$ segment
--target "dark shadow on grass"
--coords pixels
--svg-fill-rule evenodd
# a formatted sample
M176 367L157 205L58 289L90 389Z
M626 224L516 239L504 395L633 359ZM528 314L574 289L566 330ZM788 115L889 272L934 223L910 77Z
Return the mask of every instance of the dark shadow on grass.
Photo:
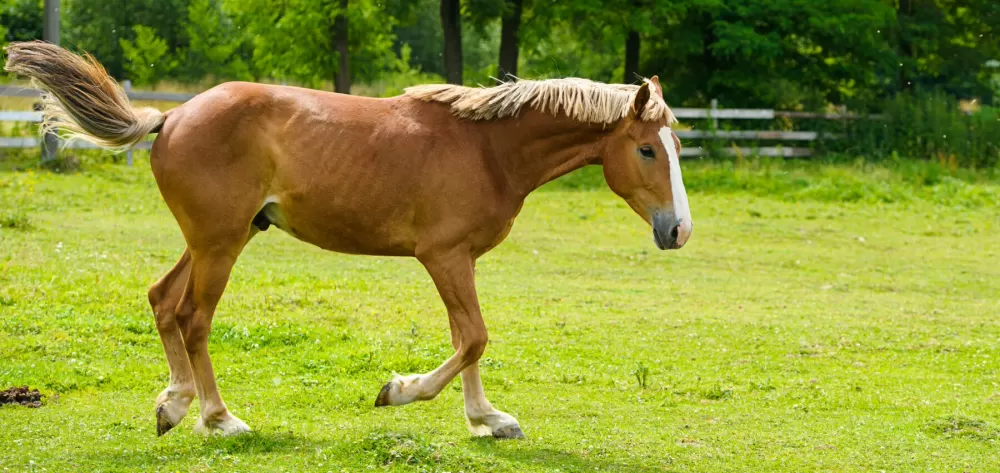
M644 464L642 458L637 458L626 463L600 458L589 458L578 454L541 446L532 446L529 441L519 440L498 440L488 437L476 437L467 441L474 446L477 453L488 454L512 464L519 463L543 468L548 471L590 471L644 473L662 473L670 470L658 465L652 465ZM504 448L500 443L507 444L514 443L516 448ZM529 444L523 446L518 442L525 442Z
M308 447L316 444L316 442L306 438L298 436L291 432L259 432L255 431L247 434L231 437L223 437L219 436L206 438L202 446L202 451L206 453L213 452L222 452L228 454L255 454L279 452L293 450L297 447Z
M497 440L490 438L469 438L453 441L432 441L423 434L376 430L364 437L342 441L317 441L286 431L272 431L256 432L235 437L185 438L180 446L175 442L165 442L152 437L145 441L130 445L124 449L104 449L76 459L81 464L126 465L129 470L146 471L170 463L192 466L206 459L222 455L238 457L252 461L254 456L306 452L320 448L332 455L378 468L406 468L431 471L454 469L469 471L489 471L502 465L513 470L525 469L530 466L547 471L588 471L646 473L670 471L660 464L650 465L644 463L642 458L630 459L624 462L600 458L590 458L574 453L532 444L530 440ZM190 432L177 434L191 436Z
M366 437L351 445L354 453L367 456L372 465L382 468L393 467L407 467L417 470L435 471L443 470L488 471L500 469L518 471L532 467L546 471L585 471L654 473L665 471L662 465L644 465L641 457L627 463L598 458L588 458L579 454L533 445L530 440L496 440L490 437L480 438L468 437L464 440L446 441L439 439L433 441L423 434L387 430L377 430L369 433Z
M291 432L274 431L254 432L233 437L216 436L200 439L200 446L193 440L189 448L176 448L160 441L155 437L150 437L147 443L132 446L137 448L131 451L105 450L92 453L86 456L92 457L82 463L107 464L127 464L131 468L160 465L166 461L191 460L219 455L254 455L295 451L317 446L319 443ZM166 435L193 435L189 433L179 432Z

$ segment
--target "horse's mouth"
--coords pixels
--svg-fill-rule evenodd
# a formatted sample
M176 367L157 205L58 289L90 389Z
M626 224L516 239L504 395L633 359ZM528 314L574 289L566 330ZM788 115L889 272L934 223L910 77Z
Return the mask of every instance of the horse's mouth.
M676 234L676 228L671 236L671 232L661 231L654 227L653 232L654 241L659 250L664 250L681 248L677 243Z
M678 221L672 212L655 212L652 219L653 238L656 245L660 250L677 249L683 247L691 232L691 226L690 222Z

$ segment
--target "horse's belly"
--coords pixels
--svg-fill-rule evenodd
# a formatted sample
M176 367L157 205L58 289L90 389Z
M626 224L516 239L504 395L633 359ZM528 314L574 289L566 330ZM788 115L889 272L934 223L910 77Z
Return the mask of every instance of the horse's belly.
M388 213L339 208L335 206L286 205L278 201L261 209L269 222L298 239L327 250L344 253L392 256L413 256L415 247L415 236L405 216Z

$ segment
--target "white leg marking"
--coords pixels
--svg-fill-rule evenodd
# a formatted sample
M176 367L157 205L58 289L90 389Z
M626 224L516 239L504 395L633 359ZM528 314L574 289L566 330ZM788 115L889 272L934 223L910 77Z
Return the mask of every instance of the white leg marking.
M437 393L427 389L427 385L428 379L433 373L426 375L411 375L405 376L395 375L393 379L389 384L388 400L390 405L404 405L416 401L433 399Z
M477 365L472 365L461 373L464 402L467 421L470 432L476 436L501 436L507 438L523 437L516 418L494 408L485 397Z
M668 154L670 169L670 177L674 211L675 217L679 223L677 241L678 245L683 245L687 241L691 234L693 229L693 222L688 204L688 200L683 180L677 151L674 145L671 127L664 127L659 131L659 135Z
M199 417L194 429L195 433L206 436L211 435L231 436L249 432L251 429L243 421L227 412L221 419L210 422L206 422L203 417Z

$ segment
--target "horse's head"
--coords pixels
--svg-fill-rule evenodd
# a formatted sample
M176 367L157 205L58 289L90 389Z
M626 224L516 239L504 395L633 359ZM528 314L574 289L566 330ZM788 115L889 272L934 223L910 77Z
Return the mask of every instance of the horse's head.
M630 113L621 122L610 139L602 160L606 180L610 188L630 205L632 209L652 226L655 244L661 249L679 249L686 243L692 232L693 225L681 173L679 158L681 148L679 140L670 128L670 114L663 114L665 118L649 120L649 114L644 114L648 106L662 106L662 90L655 76L639 88L632 105Z

